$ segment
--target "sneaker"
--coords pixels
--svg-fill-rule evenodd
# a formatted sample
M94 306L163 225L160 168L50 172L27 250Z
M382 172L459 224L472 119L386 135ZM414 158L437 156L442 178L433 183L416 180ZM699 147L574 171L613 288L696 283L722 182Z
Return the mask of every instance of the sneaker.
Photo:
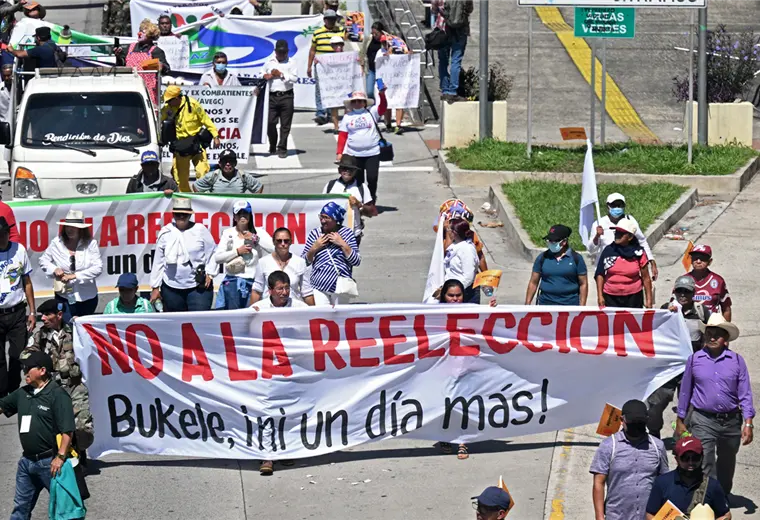
M273 462L271 461L262 461L260 465L260 475L264 476L268 476L273 474Z
M316 116L314 120L317 125L320 126L325 124L328 123L328 119L324 117L320 116Z
M394 134L399 135L400 135L403 133L403 129L399 126L397 126L394 130Z
M287 158L288 154L289 153L285 150L281 150L277 152L278 157L282 159Z
M276 149L274 148L270 148L268 153L270 154L268 155L274 155L276 153Z

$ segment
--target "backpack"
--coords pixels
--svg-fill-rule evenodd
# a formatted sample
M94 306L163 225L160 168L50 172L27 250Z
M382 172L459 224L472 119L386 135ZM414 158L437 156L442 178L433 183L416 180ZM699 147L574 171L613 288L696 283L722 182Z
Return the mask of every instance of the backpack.
M326 193L331 193L331 191L335 184L335 183L339 180L335 179L329 182L326 188ZM363 202L364 196L364 191L363 186L362 184L357 182L358 189L362 200L359 202Z
M469 22L469 15L466 10L468 0L445 0L443 14L447 28L458 29L466 26Z
M56 66L60 68L64 67L65 63L68 58L68 54L55 43L51 39L43 44L47 45L50 44L53 48L55 60L56 62Z

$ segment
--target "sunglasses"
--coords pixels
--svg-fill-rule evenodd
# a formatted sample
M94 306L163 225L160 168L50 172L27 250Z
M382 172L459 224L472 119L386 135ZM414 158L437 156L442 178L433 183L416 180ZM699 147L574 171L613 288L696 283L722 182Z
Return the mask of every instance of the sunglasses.
M697 261L705 263L709 262L710 258L709 256L700 254L693 254L691 255L692 263Z
M277 243L284 244L290 244L292 240L288 239L275 239L276 244Z
M70 269L72 272L72 273L76 271L76 258L74 254L70 255Z
M700 462L702 458L702 455L690 452L687 452L687 453L681 456L680 459L681 461L689 463L693 463Z
M619 230L615 230L614 236L616 237L614 238L621 238L629 234L628 232Z

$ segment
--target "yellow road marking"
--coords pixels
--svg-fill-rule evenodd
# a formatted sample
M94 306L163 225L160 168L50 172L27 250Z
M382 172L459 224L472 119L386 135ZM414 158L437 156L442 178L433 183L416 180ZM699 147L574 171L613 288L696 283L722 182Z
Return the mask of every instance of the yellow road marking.
M571 446L569 445L575 438L574 430L571 428L561 432L563 445L559 461L558 467L552 467L551 472L557 475L554 489L551 491L553 495L551 502L551 511L549 516L549 520L564 520L564 505L566 484L568 476L569 459L571 455Z
M584 39L574 37L573 28L567 24L558 8L554 7L536 7L535 9L544 25L554 32L583 76L587 83L591 83L591 49ZM631 139L639 141L658 141L657 136L646 126L613 79L607 73L607 112L616 125ZM595 80L595 90L597 95L601 100L602 86L602 77L598 71ZM596 69L601 72L601 63L596 58Z

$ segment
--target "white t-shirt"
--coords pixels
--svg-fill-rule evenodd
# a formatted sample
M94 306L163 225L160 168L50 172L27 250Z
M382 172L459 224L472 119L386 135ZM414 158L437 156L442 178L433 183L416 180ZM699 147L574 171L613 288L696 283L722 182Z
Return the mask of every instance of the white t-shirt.
M336 180L328 182L323 189L323 193L347 193L355 197L362 204L366 204L372 201L372 197L368 186L365 181L360 191L359 185L355 178L350 185L344 185L340 178ZM363 225L359 207L353 207L354 217L354 233L356 237L363 236Z
M266 298L252 305L260 309L269 308L275 308L272 303L270 298ZM292 297L290 297L285 307L309 307L306 303Z
M219 244L216 249L214 259L223 269L224 273L248 279L253 279L257 271L257 266L261 258L267 256L274 250L274 246L272 238L265 230L260 228L256 230L259 238L258 244L252 248L252 252L241 256L237 254L237 249L244 244L244 239L240 237L236 227L232 227L226 229L220 238ZM240 256L245 264L244 271L231 273L227 269L227 264Z
M0 308L8 309L26 301L22 279L22 276L29 275L32 271L27 252L23 245L11 241L8 251L0 251Z
M283 270L272 255L272 253L263 257L259 260L258 267L252 289L262 295L262 301L269 298L269 292L267 280L270 274L275 271L284 271L290 278L291 295L295 298L300 300L313 295L313 290L310 283L310 276L307 272L307 265L305 261L302 257L293 254Z
M469 288L473 283L479 268L479 259L476 248L471 240L464 240L458 243L452 243L447 249L445 253L444 264L444 280L453 279L457 279L464 285L465 289Z
M342 119L339 126L339 131L344 132L348 132L348 139L343 153L356 157L368 157L379 155L380 151L379 146L379 141L380 137L376 127L376 123L379 119L378 110L377 106L373 106L367 110L352 111L345 114Z

